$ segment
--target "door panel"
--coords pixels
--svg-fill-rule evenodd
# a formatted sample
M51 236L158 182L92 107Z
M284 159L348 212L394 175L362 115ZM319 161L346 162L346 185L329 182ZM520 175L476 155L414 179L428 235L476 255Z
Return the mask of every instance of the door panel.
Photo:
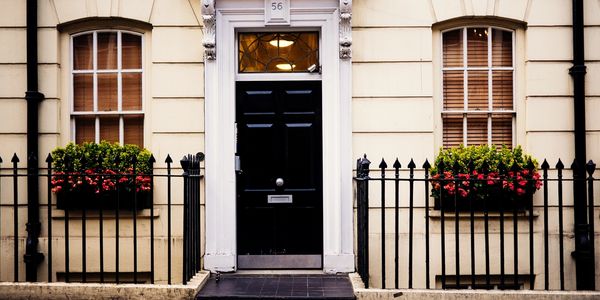
M322 177L321 82L237 82L236 89L237 154L239 158L241 170L237 177L238 249L238 267L259 268L321 268L313 262L322 255ZM268 195L289 195L291 199L290 203L268 203ZM275 183L278 178L284 181L280 187Z

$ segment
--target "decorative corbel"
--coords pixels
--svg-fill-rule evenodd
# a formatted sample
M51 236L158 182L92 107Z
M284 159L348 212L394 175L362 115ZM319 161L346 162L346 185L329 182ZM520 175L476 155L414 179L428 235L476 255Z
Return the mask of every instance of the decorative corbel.
M340 25L339 29L340 39L339 43L340 45L340 59L350 59L352 56L352 52L351 48L352 44L352 35L351 37L352 30L351 26L352 10L352 0L340 0L340 6L339 10L340 14Z
M202 0L202 4L201 11L203 22L203 45L205 53L205 59L210 60L216 59L216 23L215 0Z

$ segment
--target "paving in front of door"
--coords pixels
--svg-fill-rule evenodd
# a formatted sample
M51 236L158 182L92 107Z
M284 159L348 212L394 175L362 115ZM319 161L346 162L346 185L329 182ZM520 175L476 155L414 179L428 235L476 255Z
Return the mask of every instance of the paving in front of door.
M290 300L301 299L351 300L355 298L351 284L347 275L328 275L322 274L301 275L297 274L291 275L242 275L233 274L229 275L221 275L219 281L213 274L195 299L285 299Z

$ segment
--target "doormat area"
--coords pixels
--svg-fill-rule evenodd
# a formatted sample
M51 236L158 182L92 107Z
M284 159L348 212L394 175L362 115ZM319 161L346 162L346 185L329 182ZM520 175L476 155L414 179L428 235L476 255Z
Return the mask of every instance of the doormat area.
M297 274L291 275L241 275L233 274L227 275L223 274L218 281L216 276L212 275L201 291L200 291L195 299L286 299L290 300L297 299L317 299L340 300L348 300L355 299L352 286L347 275L301 275Z

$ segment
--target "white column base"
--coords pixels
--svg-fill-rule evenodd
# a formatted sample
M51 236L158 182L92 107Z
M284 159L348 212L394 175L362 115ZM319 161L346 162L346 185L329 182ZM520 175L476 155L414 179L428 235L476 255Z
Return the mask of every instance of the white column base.
M236 255L230 254L224 255L204 254L204 269L213 272L213 273L218 272L235 272L236 259Z
M324 255L323 263L324 263L323 269L325 273L331 274L340 273L350 273L355 271L354 265L355 259L354 254L337 254L331 255Z

